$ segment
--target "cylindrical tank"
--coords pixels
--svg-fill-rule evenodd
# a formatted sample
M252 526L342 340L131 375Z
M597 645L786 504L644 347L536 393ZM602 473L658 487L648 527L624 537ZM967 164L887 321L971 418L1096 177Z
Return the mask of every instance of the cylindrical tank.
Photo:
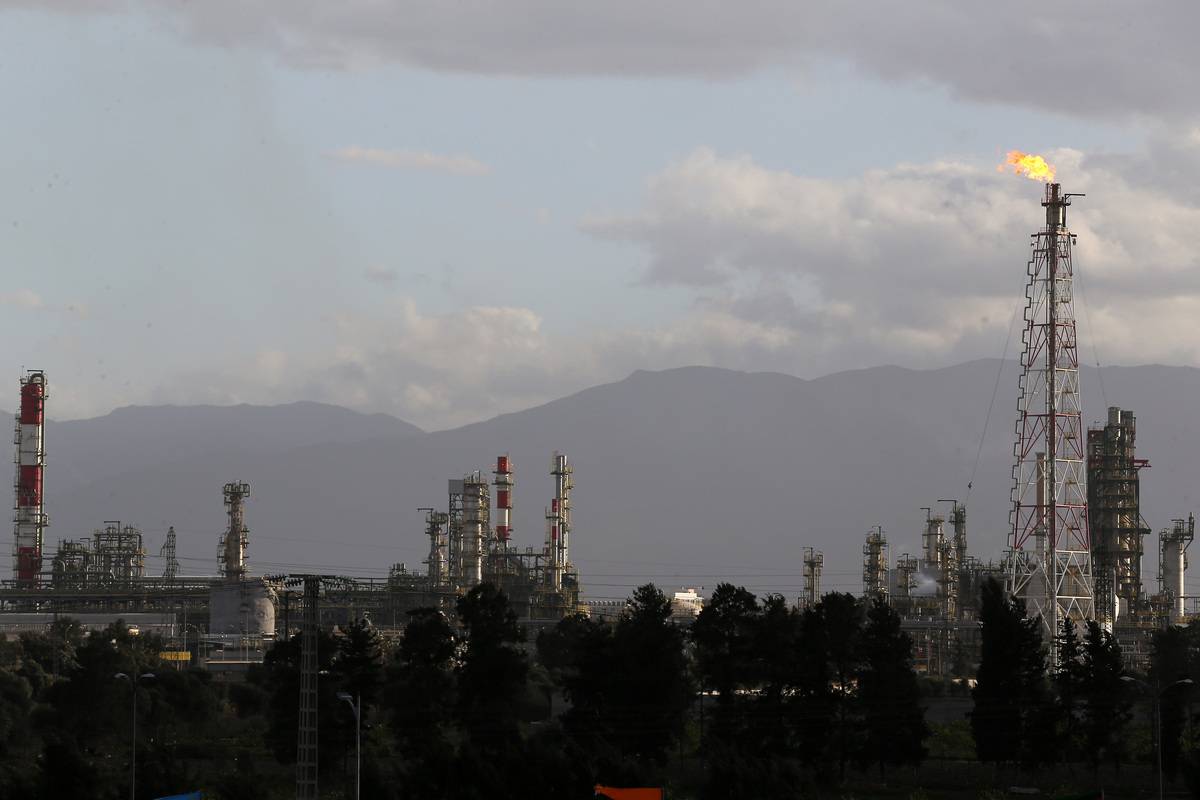
M1172 602L1172 621L1182 621L1184 614L1185 579L1187 563L1184 542L1179 538L1173 536L1165 539L1162 544L1162 587L1164 591L1170 593Z
M463 562L463 582L468 588L479 585L482 581L482 573L486 525L488 508L487 485L477 472L464 480L462 500L462 521L464 541Z
M209 629L212 634L261 636L274 634L275 628L275 591L262 580L252 579L213 585L210 591L210 618Z

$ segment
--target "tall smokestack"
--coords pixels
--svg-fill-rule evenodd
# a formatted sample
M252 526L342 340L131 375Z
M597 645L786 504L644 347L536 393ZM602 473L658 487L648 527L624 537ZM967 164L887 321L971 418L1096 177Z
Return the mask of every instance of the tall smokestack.
M44 532L47 522L44 510L43 489L44 457L44 412L47 395L45 374L40 371L31 371L20 382L21 403L16 422L16 458L13 574L21 587L33 587L37 585L41 569Z
M506 454L497 458L494 482L496 489L496 512L495 535L499 548L506 548L511 536L511 514L513 506L513 490L514 480L512 470L512 463L510 457Z

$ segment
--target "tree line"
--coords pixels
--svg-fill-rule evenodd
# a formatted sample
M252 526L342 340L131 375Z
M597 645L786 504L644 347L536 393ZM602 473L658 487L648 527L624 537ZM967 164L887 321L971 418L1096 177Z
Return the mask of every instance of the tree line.
M402 634L390 640L364 619L319 635L319 744L322 797L352 797L355 716L339 693L362 699L364 797L591 797L593 785L671 785L675 796L711 798L812 796L872 773L881 782L926 760L932 736L911 640L889 604L832 592L807 609L723 582L689 627L673 623L668 596L652 585L640 586L616 621L571 616L531 638L502 591L485 584L460 597L450 614L427 607L411 611ZM300 637L278 641L241 682L217 682L203 669L178 670L158 659L164 643L154 635L134 635L120 623L89 635L64 618L48 631L0 644L0 797L128 796L132 693L138 692L138 796L148 798L200 788L220 799L291 797L293 788L300 674ZM1200 673L1200 629L1175 627L1156 635L1150 675L1126 675L1119 643L1098 625L1064 625L1057 638L1058 662L1049 664L1040 620L1029 618L1022 604L992 582L982 590L978 665L963 657L962 671L975 673L969 727L978 760L1032 771L1052 763L1120 767L1134 757L1129 743L1147 687L1164 687L1163 764L1170 775L1200 776L1195 740L1200 723L1186 702L1192 686L1179 680ZM155 675L134 685L113 675Z

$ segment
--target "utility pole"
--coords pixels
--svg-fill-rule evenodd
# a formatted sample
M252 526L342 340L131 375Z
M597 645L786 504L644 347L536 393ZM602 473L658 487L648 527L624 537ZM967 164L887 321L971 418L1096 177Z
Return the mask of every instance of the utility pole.
M361 800L361 771L362 767L361 748L361 729L362 725L361 712L361 695L354 697L345 692L339 692L337 697L350 705L356 721L356 769L355 796L356 800Z
M143 680L153 680L156 676L152 673L143 673L134 677L122 672L117 674L113 677L118 680L124 680L130 683L132 695L131 753L130 778L130 800L136 800L136 766L137 744L136 734L137 712L137 684Z

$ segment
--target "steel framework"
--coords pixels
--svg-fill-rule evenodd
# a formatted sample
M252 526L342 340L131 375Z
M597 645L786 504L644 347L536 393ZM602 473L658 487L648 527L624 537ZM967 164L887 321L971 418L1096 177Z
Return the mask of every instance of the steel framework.
M888 593L887 576L889 565L889 557L888 542L881 526L876 526L868 532L863 549L863 597L869 600L879 597L886 597Z
M1149 466L1147 460L1135 458L1136 436L1136 419L1131 411L1110 407L1106 426L1088 430L1088 494L1097 620L1111 626L1121 616L1138 609L1142 603L1141 563L1144 551L1143 539L1151 532L1140 514L1140 470Z
M318 669L317 637L319 616L318 607L322 578L315 575L307 575L302 577L303 585L303 618L301 634L301 682L299 704L296 792L297 800L316 800L318 793Z
M1068 616L1077 621L1095 618L1088 526L1084 439L1082 426L1076 330L1072 292L1072 245L1076 239L1066 226L1066 209L1074 195L1061 193L1060 183L1047 184L1042 204L1046 210L1046 227L1032 236L1032 256L1029 262L1019 406L1014 457L1008 591L1024 600L1031 615L1042 617L1052 649L1060 618Z
M248 543L248 529L245 524L244 507L245 500L250 497L251 488L248 483L234 481L224 485L223 494L228 520L227 530L221 538L219 557L223 577L229 581L238 581L244 579L247 571L246 554Z
M805 601L806 607L814 607L821 601L821 590L820 586L823 567L823 554L811 547L805 547L803 551L803 574Z
M177 538L173 526L170 526L165 541L160 550L159 556L164 558L164 567L163 578L167 581L173 581L177 577L179 569L179 562L177 558L177 548L176 550Z

